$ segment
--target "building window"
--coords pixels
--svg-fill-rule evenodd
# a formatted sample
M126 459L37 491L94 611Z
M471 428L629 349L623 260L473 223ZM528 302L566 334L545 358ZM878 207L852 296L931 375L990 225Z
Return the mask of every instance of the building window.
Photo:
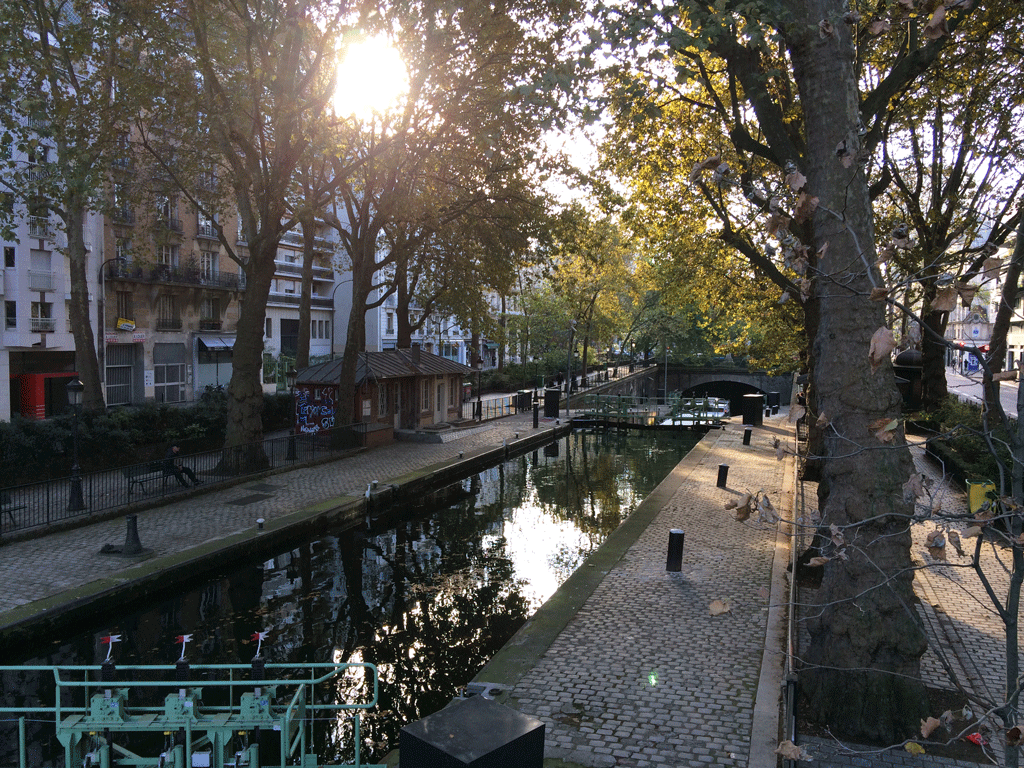
M437 385L436 411L441 411L444 406L444 387L443 382L439 381Z
M170 267L176 267L178 263L178 245L164 244L157 247L157 260L159 265Z
M389 311L386 315L386 333L394 333L394 314Z
M221 322L220 303L219 298L211 297L205 297L201 300L200 313L200 330L220 330L221 326Z
M265 338L273 338L272 329L272 318L267 317L265 321Z
M124 319L130 320L134 318L133 295L132 291L116 291L116 302L117 318Z
M4 259L6 268L11 268L15 267L16 249L14 246L4 246Z
M217 273L217 253L212 251L201 251L199 260L200 278L211 280L215 278Z
M115 241L115 257L126 262L131 261L131 243L130 239L124 238L117 238Z
M17 301L5 301L5 305L6 329L13 329L17 327Z
M156 328L158 330L180 330L182 326L178 313L175 296L171 294L161 294L158 298Z
M52 315L52 303L48 302L31 302L31 330L34 332L54 331L54 321Z
M389 401L387 389L387 385L383 384L378 384L378 416L386 416L388 413L388 405Z
M431 406L431 390L430 381L426 379L422 380L421 395L421 411L429 411Z

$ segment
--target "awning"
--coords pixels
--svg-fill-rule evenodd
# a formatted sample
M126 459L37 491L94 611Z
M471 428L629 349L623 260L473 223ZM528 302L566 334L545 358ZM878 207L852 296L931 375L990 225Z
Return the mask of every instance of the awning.
M216 351L228 349L231 350L235 341L235 336L221 336L200 335L196 338L209 350Z

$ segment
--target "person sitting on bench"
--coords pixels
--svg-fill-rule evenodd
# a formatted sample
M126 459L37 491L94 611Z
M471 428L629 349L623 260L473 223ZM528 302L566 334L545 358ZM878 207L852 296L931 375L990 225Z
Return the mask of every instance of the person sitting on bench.
M188 483L185 478L187 477L191 481L194 486L201 483L191 468L182 465L178 455L180 449L178 445L172 444L168 449L165 455L164 464L164 470L165 474L173 474L181 486L188 487Z

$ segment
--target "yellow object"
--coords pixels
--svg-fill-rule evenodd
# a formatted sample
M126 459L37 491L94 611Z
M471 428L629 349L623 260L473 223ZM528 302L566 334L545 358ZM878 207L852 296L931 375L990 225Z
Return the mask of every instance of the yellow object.
M980 481L966 481L968 493L969 510L972 514L977 512L989 499L987 494L995 492L995 484L990 481L984 480Z

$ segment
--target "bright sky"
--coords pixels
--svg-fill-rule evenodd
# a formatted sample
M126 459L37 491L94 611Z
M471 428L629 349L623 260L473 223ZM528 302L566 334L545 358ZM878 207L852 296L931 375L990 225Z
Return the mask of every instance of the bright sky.
M338 70L338 81L333 102L336 113L343 116L353 115L358 119L367 121L397 105L401 97L408 89L408 73L398 52L382 36L351 41L345 49Z

